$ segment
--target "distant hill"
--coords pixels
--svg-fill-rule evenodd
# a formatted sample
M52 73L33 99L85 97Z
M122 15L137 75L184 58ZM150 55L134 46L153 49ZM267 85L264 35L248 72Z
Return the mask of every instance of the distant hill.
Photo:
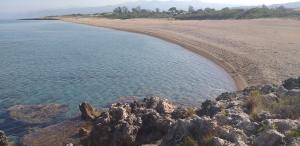
M277 7L284 6L285 8L296 9L300 9L300 1L296 2L293 2L281 4L277 4L271 5L269 6L275 8Z

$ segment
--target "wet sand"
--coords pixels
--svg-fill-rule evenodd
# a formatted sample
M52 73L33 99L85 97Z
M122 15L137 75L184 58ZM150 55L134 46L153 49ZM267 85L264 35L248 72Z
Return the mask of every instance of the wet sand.
M287 19L266 19L244 20L211 20L199 21L195 20L191 21L172 20L162 19L130 19L126 20L79 17L59 17L59 19L64 21L120 30L145 34L160 38L177 44L198 54L208 58L225 69L232 77L235 81L239 90L249 85L253 85L269 83L276 83L289 77L300 75L300 21Z

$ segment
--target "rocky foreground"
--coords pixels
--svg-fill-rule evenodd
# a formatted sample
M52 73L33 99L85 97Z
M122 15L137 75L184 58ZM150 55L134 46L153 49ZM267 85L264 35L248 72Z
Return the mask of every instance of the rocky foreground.
M109 110L101 113L99 113L87 103L81 103L80 108L83 119L93 121L93 127L91 131L81 128L79 132L82 137L81 144L85 146L123 146L146 145L150 144L164 146L194 146L203 145L226 146L232 146L236 145L243 146L251 145L260 146L269 146L286 145L295 146L300 145L300 122L299 117L300 107L300 78L296 79L289 79L279 86L271 85L267 85L247 88L243 91L232 93L224 93L214 100L208 100L204 102L200 108L182 107L178 107L169 101L158 97L154 97L146 98L142 101L136 101L124 104L118 103L112 104ZM282 101L291 101L295 103L286 104Z
M114 103L108 110L97 110L87 103L80 104L81 120L68 121L42 129L24 136L22 144L35 146L44 145L66 145L71 146L75 145L92 146L177 146L250 146L300 146L300 78L285 80L282 85L266 85L251 87L245 89L241 91L230 93L224 93L214 100L208 100L204 102L201 107L186 107L175 105L169 100L157 97L150 97L140 101L139 100L128 103ZM1 131L0 136L0 146L6 146L7 139Z

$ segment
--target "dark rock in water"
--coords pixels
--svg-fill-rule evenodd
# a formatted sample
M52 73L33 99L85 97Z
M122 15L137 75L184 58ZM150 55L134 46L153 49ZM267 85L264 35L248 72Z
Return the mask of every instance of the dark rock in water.
M79 107L79 108L81 112L81 118L84 120L93 120L99 116L101 114L97 111L95 111L97 110L90 105L90 104L84 102L80 104Z
M3 131L0 131L0 146L9 146L8 139Z
M80 127L84 127L85 129L89 129L91 128L91 124L89 122L81 121L80 118L76 118L66 121L62 122L58 124L52 125L49 126L44 128L36 129L30 132L22 138L21 142L23 145L32 146L63 146L67 144L71 143L75 145L79 145L80 141L80 138L78 134Z
M296 78L290 78L284 81L283 84L284 87L289 90L296 89L300 89L300 77Z
M12 119L30 124L39 124L50 123L54 121L62 114L68 110L67 106L58 104L51 104L47 105L17 105L9 108L8 110L9 114Z

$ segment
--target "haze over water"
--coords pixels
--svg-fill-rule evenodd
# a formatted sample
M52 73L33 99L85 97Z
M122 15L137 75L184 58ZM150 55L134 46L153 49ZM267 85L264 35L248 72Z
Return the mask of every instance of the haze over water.
M130 96L144 97L153 95L165 97L172 99L178 102L191 103L197 103L209 98L214 97L225 91L232 91L236 89L233 81L225 71L221 68L205 58L195 54L177 45L155 38L139 34L118 31L114 30L61 22L62 21L0 21L0 101L1 105L0 110L2 114L8 107L19 104L35 104L58 103L68 105L70 110L69 115L78 112L78 104L84 101L89 102L96 106L103 106L119 97Z

